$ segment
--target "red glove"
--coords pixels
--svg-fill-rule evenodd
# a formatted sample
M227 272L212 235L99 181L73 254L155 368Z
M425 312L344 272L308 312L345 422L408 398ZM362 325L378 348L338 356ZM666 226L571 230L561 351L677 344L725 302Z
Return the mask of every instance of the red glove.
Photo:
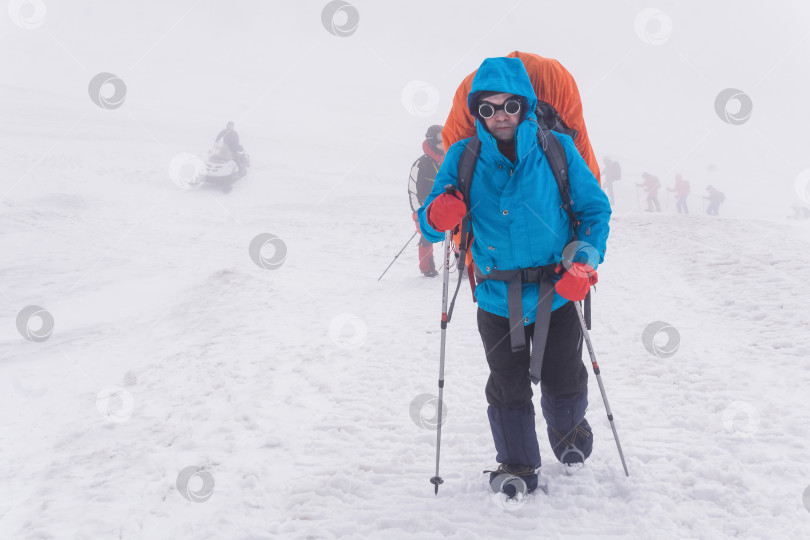
M596 270L586 263L574 262L567 271L560 266L557 269L557 273L562 272L562 277L556 282L555 287L556 292L568 300L573 301L580 301L584 299L588 292L591 285L595 285L598 281L598 276Z
M442 193L434 199L427 209L427 221L436 230L442 232L453 229L460 224L467 211L462 194L458 190L451 193Z

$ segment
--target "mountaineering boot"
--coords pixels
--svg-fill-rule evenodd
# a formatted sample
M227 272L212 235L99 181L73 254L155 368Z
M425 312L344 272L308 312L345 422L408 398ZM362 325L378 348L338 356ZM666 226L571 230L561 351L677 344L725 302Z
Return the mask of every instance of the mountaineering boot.
M503 493L507 498L512 499L518 498L519 493L521 497L531 493L537 489L539 481L539 471L531 467L500 464L497 470L493 471L483 471L490 474L490 486L493 492L498 493Z

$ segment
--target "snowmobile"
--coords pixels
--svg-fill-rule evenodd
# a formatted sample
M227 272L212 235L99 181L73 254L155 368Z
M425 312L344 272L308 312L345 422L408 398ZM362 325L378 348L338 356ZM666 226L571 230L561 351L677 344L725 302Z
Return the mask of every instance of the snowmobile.
M230 191L234 182L243 176L247 174L247 169L250 165L250 161L249 156L241 145L236 155L222 140L216 142L209 152L208 158L205 164L204 180L206 184L221 188L226 193ZM238 159L243 165L241 172L237 163Z

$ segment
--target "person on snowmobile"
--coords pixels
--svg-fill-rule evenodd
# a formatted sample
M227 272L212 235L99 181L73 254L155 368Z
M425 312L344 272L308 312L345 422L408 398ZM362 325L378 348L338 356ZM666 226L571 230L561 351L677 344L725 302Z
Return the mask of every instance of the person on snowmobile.
M409 182L409 195L413 218L418 232L419 228L417 211L423 204L433 187L435 178L444 158L444 151L441 134L443 126L439 125L431 125L427 130L422 146L423 154L412 166ZM438 275L433 256L433 243L422 236L420 230L420 239L418 245L419 269L425 277L434 277Z
M239 143L239 134L235 131L233 121L228 121L224 130L220 131L215 140L215 142L222 140L224 144L228 149L239 170L240 176L245 173L243 154L243 148Z
M473 79L466 105L476 121L476 129L481 145L467 202L461 192L444 186L458 187L459 160L470 139L463 139L449 147L432 191L418 212L421 233L433 243L443 240L445 231L455 229L469 210L474 237L471 248L476 268L477 323L490 371L485 391L490 425L500 468L491 472L490 482L503 473L522 477L529 492L538 487L537 471L541 464L532 394L530 343L539 349L532 352L543 360L540 374L541 406L547 425L547 434L557 460L575 468L590 456L594 439L586 418L588 373L582 360L582 334L575 301L583 300L597 279L596 266L604 259L611 212L609 201L570 136L546 131L560 141L567 160L573 211L579 225L571 244L569 217L561 209L562 201L556 181L538 137L535 109L537 97L520 58L486 58ZM569 245L590 245L588 256L582 250L563 261L563 250Z

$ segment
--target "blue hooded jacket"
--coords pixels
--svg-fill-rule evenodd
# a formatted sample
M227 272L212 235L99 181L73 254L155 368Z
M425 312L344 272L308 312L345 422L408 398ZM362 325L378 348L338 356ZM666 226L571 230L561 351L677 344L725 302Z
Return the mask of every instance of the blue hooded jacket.
M487 58L478 69L467 101L471 113L477 109L478 96L485 91L509 93L522 97L528 105L528 112L518 126L515 133L516 161L512 161L501 153L494 138L481 120L476 122L477 134L481 141L481 149L472 181L469 203L474 240L471 249L473 259L480 272L487 274L495 269L504 270L542 266L560 262L570 234L570 225L554 175L537 138L538 125L534 112L537 99L525 68L519 58ZM611 211L608 199L569 136L552 132L561 142L567 158L573 212L580 223L576 239L588 247L578 252L588 254L588 263L595 268L604 259ZM458 168L461 155L470 138L450 146L431 193L418 211L420 229L425 238L435 243L444 240L443 232L436 231L427 221L427 208L448 184L458 187ZM481 309L508 318L507 282L486 279L476 287L476 298ZM523 284L522 304L525 325L534 323L540 291L536 283ZM555 292L552 309L557 309L568 301Z

